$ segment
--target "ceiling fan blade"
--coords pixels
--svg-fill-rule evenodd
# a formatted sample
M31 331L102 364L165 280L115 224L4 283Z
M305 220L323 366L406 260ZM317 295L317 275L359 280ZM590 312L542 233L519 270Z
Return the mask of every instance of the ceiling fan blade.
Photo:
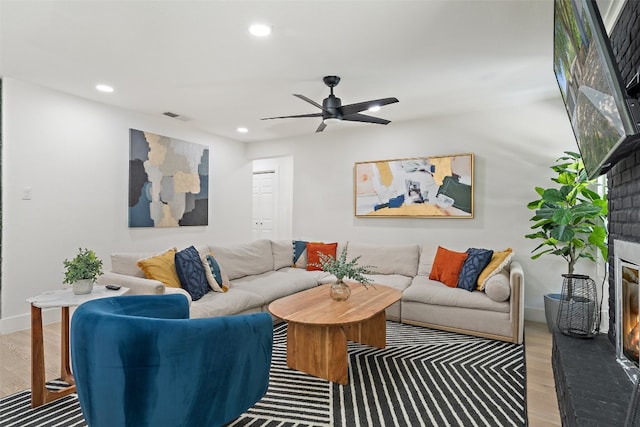
M345 105L346 106L342 106L342 113L343 117L355 114L373 107L386 105L394 103L399 102L397 98L392 97L390 98L386 98Z
M295 115L289 116L271 117L259 119L262 120L278 119L289 118L296 118L315 117L322 117L322 113L311 113L313 114Z
M385 125L391 122L388 120L363 114L352 114L348 116L343 116L342 121L352 121L372 123L381 124Z
M328 113L330 112L326 110L325 109L322 105L321 105L312 100L305 96L300 94L293 94L294 96L307 102Z
M316 130L316 134L318 132L322 132L326 127L326 125L323 120Z

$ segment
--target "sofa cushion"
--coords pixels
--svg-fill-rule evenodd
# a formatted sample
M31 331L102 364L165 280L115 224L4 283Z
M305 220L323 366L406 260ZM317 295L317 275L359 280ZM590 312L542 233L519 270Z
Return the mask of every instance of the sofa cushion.
M143 271L137 264L138 260L149 258L157 255L161 255L163 252L119 252L111 254L111 271L115 273L144 278L145 276Z
M476 290L477 285L477 280L480 274L490 261L493 254L493 250L473 248L469 248L467 251L467 258L464 263L458 279L457 287L470 291Z
M378 245L348 241L347 250L348 259L352 259L360 255L358 265L368 265L373 266L372 270L377 274L395 274L412 277L417 274L420 254L420 249L417 244L399 245Z
M408 287L411 285L412 277L403 276L403 275L394 274L384 275L370 274L364 276L371 280L374 286L378 284L391 287L400 291L404 291Z
M205 273L204 267L199 252L192 246L179 251L175 255L175 268L181 284L184 289L191 295L192 301L197 301L210 290Z
M308 271L322 270L322 267L318 264L320 264L320 254L330 256L336 259L336 254L338 243L325 243L307 242L307 251L308 263L306 269Z
M491 260L487 266L481 273L478 279L477 284L477 290L484 290L485 285L488 279L494 275L498 273L508 266L513 256L513 252L511 248L508 248L503 251L494 251Z
M274 270L273 255L270 240L258 240L249 243L224 246L210 246L210 250L222 269L226 272L230 280L232 280L249 275L254 275Z
M435 245L426 244L421 246L420 251L420 257L418 267L418 275L427 276L430 274L437 250L437 246Z
M402 301L410 301L433 305L456 307L460 307L508 313L510 308L508 301L504 302L493 301L483 292L476 291L470 292L460 288L451 288L438 281L432 280L424 276L416 276L413 280L411 285L403 291ZM425 306L423 310L429 310L429 307Z
M232 289L238 289L258 295L263 299L265 305L277 299L317 286L317 282L314 274L299 274L302 273L308 273L304 270L299 270L290 272L276 271L267 272L259 275L249 276L237 279L231 282Z
M510 298L510 278L508 272L504 270L488 279L485 285L484 291L488 297L495 301L501 302L506 301Z
M157 280L163 283L167 286L177 288L181 287L180 279L178 277L175 266L175 255L177 251L176 248L172 248L159 255L147 258L141 259L137 261L137 266L144 272L144 276L149 279Z
M206 294L199 300L192 303L190 307L190 318L196 318L226 316L241 313L253 309L260 312L260 307L265 304L263 298L253 293L233 288L224 293L214 292L210 292Z
M467 253L457 252L438 246L438 247L431 271L429 275L429 279L436 280L441 282L450 287L457 287L458 280L460 272L467 257Z
M277 270L283 268L292 266L293 241L289 240L280 240L278 241L271 241L274 265L272 269Z

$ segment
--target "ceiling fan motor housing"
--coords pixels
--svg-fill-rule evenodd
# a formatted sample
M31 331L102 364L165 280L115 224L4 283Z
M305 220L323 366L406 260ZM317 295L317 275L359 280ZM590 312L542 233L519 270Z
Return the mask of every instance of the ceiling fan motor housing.
M341 106L341 99L333 95L331 95L323 100L323 119L331 118L342 119Z

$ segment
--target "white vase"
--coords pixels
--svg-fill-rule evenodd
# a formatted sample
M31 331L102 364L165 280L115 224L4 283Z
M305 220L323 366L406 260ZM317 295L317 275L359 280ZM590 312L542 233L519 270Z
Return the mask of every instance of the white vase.
M88 294L92 292L93 286L93 281L90 279L85 279L74 282L72 285L73 293L77 295L79 295Z

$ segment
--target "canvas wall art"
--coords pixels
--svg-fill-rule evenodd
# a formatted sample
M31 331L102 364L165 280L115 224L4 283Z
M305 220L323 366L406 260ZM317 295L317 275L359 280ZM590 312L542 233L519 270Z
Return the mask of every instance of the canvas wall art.
M361 162L356 163L354 169L354 209L356 217L412 217L473 218L473 154L458 154L454 155Z
M206 146L130 128L129 193L129 227L167 227L208 225L208 204L209 150Z

